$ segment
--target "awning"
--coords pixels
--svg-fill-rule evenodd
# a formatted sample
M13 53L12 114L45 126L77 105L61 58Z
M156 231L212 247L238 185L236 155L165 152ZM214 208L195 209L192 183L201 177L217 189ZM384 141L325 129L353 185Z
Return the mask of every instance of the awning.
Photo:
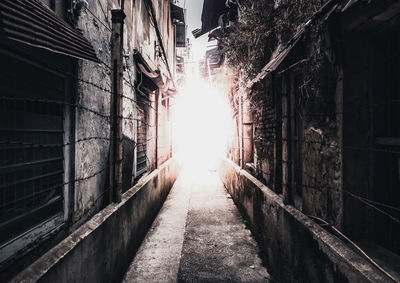
M184 23L185 21L184 17L184 13L183 8L180 7L176 5L171 3L171 18Z
M148 88L152 91L153 91L159 88L163 89L164 87L164 83L161 76L160 72L158 70L154 71L150 71L146 69L144 65L140 63L138 63L138 66L140 71L143 75L147 77L147 79L151 81L153 83L147 83L147 88Z
M38 0L0 0L0 28L8 39L20 42L28 45L73 57L83 59L87 59L96 62L100 62L97 57L92 45L87 41L81 33L74 29L61 19L56 16L54 12Z
M193 34L195 38L196 38L204 34L217 27L218 25L218 20L221 15L228 12L230 10L229 9L226 5L226 0L204 0L203 5L202 16L201 21L202 19L202 25L201 29L196 29L192 31Z
M152 91L159 89L164 93L171 91L169 90L175 91L173 84L171 79L167 77L163 78L163 77L159 70L152 71L149 65L143 57L140 52L135 49L134 52L133 57L138 67L138 71L141 73L141 77L137 79L140 82L136 82L137 86L143 86L149 90Z

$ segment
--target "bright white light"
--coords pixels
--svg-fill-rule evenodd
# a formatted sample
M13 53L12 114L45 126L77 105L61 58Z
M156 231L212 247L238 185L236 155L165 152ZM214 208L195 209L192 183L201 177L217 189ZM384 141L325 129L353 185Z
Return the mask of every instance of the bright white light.
M183 161L187 163L210 167L214 167L219 158L225 155L232 135L232 111L223 88L209 84L209 83L199 79L191 78L188 82L187 86L181 91L172 110L173 139L175 148L178 154Z

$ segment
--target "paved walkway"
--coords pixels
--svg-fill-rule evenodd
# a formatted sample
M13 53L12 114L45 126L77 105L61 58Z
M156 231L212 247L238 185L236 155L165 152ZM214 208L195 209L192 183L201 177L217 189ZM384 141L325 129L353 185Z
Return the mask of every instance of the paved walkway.
M123 282L269 282L269 275L258 255L258 247L250 232L245 226L239 212L223 186L217 174L210 171L191 173L190 169L186 169L181 174L171 191L159 214L155 220L125 276Z

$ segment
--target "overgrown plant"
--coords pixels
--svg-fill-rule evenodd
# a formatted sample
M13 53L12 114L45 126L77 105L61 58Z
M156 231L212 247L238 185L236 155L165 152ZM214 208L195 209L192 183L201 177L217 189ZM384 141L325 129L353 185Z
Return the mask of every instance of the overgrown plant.
M327 0L252 0L244 1L240 6L240 17L238 22L231 25L225 36L225 45L228 65L235 70L238 75L243 76L247 79L251 79L255 77L270 59L273 52L280 46L286 44L295 33Z

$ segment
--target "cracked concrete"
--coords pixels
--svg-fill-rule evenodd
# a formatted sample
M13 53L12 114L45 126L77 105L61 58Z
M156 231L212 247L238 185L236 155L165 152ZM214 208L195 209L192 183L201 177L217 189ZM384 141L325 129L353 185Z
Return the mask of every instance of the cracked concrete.
M259 249L249 230L245 226L239 212L224 187L216 172L185 169L181 174L171 191L159 214L153 224L129 268L122 282L256 282L269 282L269 275L258 255Z

